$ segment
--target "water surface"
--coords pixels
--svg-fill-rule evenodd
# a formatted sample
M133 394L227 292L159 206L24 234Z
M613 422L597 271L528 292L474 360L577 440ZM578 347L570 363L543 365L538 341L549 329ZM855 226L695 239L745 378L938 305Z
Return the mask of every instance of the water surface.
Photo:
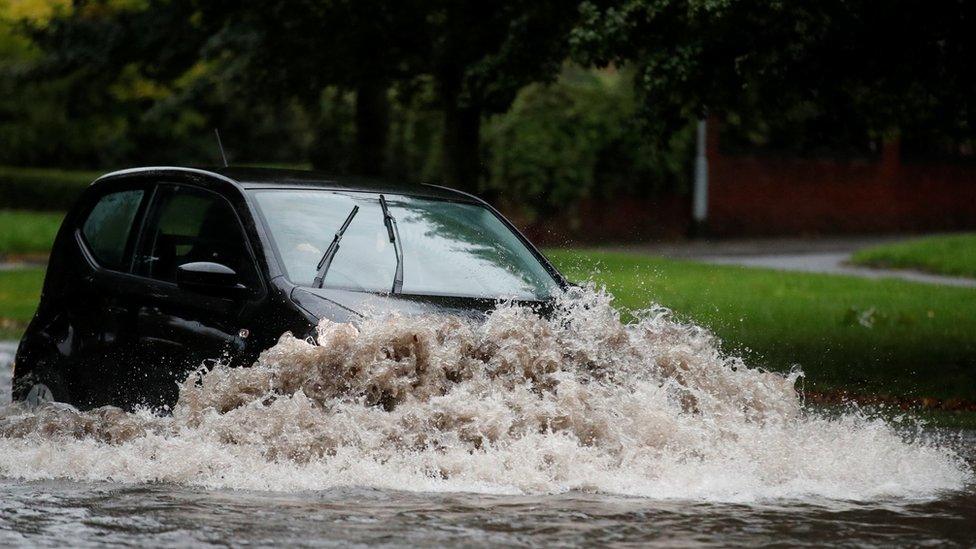
M868 503L817 500L756 502L744 505L675 500L664 501L580 493L541 496L423 493L358 489L329 490L320 492L280 493L189 488L165 484L127 485L99 482L0 480L0 545L97 545L101 544L164 545L206 544L371 545L545 545L616 544L752 546L761 544L804 545L849 544L881 546L900 545L940 545L973 546L976 520L976 493L971 490L925 501L884 500Z

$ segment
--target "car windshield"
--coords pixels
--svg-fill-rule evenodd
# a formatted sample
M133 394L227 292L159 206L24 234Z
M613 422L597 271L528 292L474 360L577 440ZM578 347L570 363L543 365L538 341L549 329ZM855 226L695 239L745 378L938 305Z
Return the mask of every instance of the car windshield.
M480 205L389 194L384 194L389 212L395 220L402 249L402 293L528 300L540 300L549 297L559 284L517 235L490 210ZM299 285L312 285L326 251L354 207L360 207L344 233L322 283L322 287L375 292L390 292L396 275L397 257L386 226L379 193L314 190L256 190L253 194L269 229L290 280Z

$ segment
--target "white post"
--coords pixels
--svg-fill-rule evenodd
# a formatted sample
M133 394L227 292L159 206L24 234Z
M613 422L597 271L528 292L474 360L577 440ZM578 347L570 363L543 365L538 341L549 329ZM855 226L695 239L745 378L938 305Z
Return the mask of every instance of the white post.
M706 121L703 119L697 123L697 139L694 178L693 201L693 221L698 228L702 227L707 219L708 201L708 166L706 152Z

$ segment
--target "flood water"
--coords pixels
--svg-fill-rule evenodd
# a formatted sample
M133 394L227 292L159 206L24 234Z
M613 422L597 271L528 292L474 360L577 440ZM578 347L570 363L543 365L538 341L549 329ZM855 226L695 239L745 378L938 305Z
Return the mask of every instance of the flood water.
M720 356L708 334L654 312L625 327L598 295L585 307L568 309L560 319L544 320L518 310L501 311L478 328L443 319L384 319L358 327L323 323L317 343L286 338L249 369L217 368L181 388L180 404L166 417L107 409L84 413L61 407L30 410L8 402L10 345L0 348L0 545L352 545L807 545L840 544L868 546L976 545L976 433L923 428L907 417L893 424L858 411L829 415L807 409L792 390L794 378L752 370L732 357Z
M865 503L817 500L759 502L747 504L712 503L692 500L655 500L580 493L539 496L507 496L472 494L415 493L385 490L346 489L317 492L281 493L197 489L164 484L130 485L101 482L27 481L0 481L4 497L0 505L0 545L24 544L73 546L107 544L157 545L224 544L476 546L481 545L602 545L608 544L754 546L762 544L803 545L849 544L883 546L957 545L973 546L976 520L976 496L970 491L923 501L888 500Z

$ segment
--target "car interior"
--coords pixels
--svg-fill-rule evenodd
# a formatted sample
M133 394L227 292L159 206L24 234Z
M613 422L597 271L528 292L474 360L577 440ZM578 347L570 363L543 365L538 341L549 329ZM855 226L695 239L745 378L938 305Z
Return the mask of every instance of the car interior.
M149 250L143 258L144 270L142 274L155 279L175 282L178 267L186 263L207 261L222 264L234 270L245 284L253 281L255 274L252 260L247 250L241 227L230 205L218 196L202 191L180 188L164 194L154 226L149 226L147 244Z

